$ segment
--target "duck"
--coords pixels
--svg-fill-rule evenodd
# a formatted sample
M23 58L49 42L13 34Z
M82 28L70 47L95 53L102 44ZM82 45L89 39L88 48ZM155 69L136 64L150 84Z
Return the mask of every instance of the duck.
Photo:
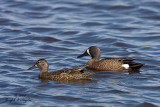
M134 62L135 58L136 57L120 58L107 58L100 60L101 53L100 49L96 46L92 46L90 47L82 54L77 57L78 58L80 58L86 56L91 56L91 58L87 63L87 68L90 69L100 71L109 71L113 72L128 70L128 71L139 70L143 65L144 64Z
M83 69L84 67L85 69L86 65L79 67L78 67L71 69L63 69L52 72L48 72L49 68L49 64L48 64L47 60L43 59L38 59L40 60L37 60L35 64L31 67L27 69L30 70L32 70L37 68L41 69L40 70L39 78L41 79L45 79L57 81L64 80L74 80L87 79L91 79L91 78L93 74L94 73L84 72Z

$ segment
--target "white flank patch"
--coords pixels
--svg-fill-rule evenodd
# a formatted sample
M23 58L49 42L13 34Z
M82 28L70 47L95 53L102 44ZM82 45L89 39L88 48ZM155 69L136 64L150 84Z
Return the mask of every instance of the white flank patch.
M122 65L125 69L129 69L129 64L124 64Z
M87 53L91 56L89 50L90 49L87 49Z

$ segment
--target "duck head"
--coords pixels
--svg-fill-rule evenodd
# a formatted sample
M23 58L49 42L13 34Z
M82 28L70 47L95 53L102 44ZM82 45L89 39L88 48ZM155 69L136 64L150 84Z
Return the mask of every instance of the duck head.
M49 66L48 62L44 59L39 59L33 66L28 69L29 70L35 69L38 68L43 72L48 72Z
M78 58L80 58L86 56L91 56L93 60L94 59L98 59L99 61L101 53L99 48L96 46L92 46L90 47L82 54L77 57Z

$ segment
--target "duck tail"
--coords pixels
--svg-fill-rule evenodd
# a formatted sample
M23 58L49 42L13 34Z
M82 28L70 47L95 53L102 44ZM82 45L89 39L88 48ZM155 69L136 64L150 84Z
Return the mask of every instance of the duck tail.
M133 70L138 70L145 64L134 62L134 61L136 57L128 57L130 58L126 58L122 59L124 64L128 64L130 69Z
M130 68L132 69L130 70L138 70L145 64L133 62L129 62L131 63L128 63Z

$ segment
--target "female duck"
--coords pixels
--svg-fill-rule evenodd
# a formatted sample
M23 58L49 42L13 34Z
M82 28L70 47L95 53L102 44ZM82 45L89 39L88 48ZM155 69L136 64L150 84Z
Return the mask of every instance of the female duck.
M76 58L80 58L84 56L91 56L92 58L92 59L88 61L87 66L90 69L104 71L116 71L131 70L137 70L143 66L143 64L139 63L133 62L134 58L133 57L125 58L108 58L100 60L100 57L101 53L99 48L95 46L92 46L90 47L81 55Z
M48 62L44 59L41 59L37 61L33 66L28 69L29 70L36 69L34 68L39 68L40 70L39 78L43 79L47 79L56 81L63 80L72 80L87 79L91 79L91 76L94 74L81 71L87 66L83 66L71 69L64 69L53 72L48 72L49 66Z

